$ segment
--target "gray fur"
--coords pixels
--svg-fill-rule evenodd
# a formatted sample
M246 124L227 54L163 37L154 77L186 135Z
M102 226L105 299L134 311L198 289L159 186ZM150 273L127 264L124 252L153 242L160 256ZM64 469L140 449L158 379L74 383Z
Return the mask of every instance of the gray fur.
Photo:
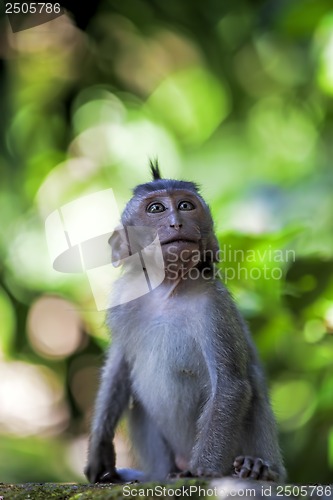
M269 402L264 375L248 330L225 286L213 277L213 263L207 263L204 258L197 266L208 265L209 277L194 279L187 277L174 283L166 276L164 282L149 293L127 303L110 308L108 322L112 335L112 344L103 372L92 428L87 475L91 481L102 480L105 471L110 481L118 479L112 442L116 425L122 413L128 412L132 440L147 479L165 480L169 474L187 469L195 476L219 476L234 473L234 460L239 455L263 460L265 467L264 477L284 480L285 474L278 444L276 426ZM197 186L173 188L178 181L172 181L170 195L164 187L162 201L167 204L167 212L157 216L149 216L163 243L172 232L182 235L191 225L204 233L203 241L208 243L208 249L217 244L208 207L197 193ZM153 186L157 184L157 193L161 193L161 182L169 182L158 179L146 185L150 189L138 190L126 208L122 220L138 226L144 225L146 216L143 210L146 192L153 193ZM132 269L125 266L124 273L115 286L112 296L117 297L135 281ZM172 198L179 199L179 193L197 203L198 208L191 213L179 212ZM113 237L113 250L121 260L122 249L119 237ZM241 469L240 476L247 473L246 468ZM179 223L176 227L173 222L175 215Z

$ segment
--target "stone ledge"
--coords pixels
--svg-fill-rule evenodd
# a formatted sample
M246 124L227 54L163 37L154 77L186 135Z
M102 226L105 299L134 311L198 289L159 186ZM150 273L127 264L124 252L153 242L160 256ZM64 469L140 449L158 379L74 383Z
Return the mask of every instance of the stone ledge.
M324 500L333 499L333 485L312 486L288 485L279 485L269 482L237 479L237 478L228 477L221 479L208 480L194 479L183 479L170 483L160 483L110 484L78 484L42 483L8 484L0 483L0 500L87 500L92 499L96 500L129 499L140 499L144 498L155 499L166 499L189 498L193 500L205 499L220 500L228 498L237 500L246 498L279 500L283 498L311 500L317 499Z

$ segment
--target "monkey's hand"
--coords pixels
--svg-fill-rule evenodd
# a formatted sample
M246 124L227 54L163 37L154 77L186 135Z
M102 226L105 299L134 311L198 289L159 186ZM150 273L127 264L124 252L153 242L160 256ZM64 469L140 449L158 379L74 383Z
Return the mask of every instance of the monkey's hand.
M238 456L234 461L233 465L235 470L235 476L241 478L248 478L267 481L273 481L277 482L279 479L279 474L275 471L274 471L269 463L260 458L248 456Z
M115 452L112 443L106 443L102 442L97 445L90 445L88 463L84 471L86 476L91 483L101 482L108 483L112 483L121 482L115 467Z
M100 477L99 483L111 483L115 484L134 483L143 482L146 478L145 474L141 471L134 469L125 468L121 469L116 469L112 474L107 472Z

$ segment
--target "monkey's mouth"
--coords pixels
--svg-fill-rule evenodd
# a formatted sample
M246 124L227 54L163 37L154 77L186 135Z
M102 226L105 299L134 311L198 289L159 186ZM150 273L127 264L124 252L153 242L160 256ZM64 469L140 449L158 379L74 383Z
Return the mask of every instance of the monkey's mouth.
M176 244L174 245L181 244L198 244L198 241L196 240L185 238L171 238L162 242L161 243L162 247L163 245L167 245Z

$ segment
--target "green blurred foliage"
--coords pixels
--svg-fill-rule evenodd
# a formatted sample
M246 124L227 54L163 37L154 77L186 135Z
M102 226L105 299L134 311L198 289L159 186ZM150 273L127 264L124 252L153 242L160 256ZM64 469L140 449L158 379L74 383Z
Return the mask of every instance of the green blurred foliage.
M281 432L281 442L291 482L332 482L333 458L333 187L332 153L333 95L333 10L329 0L209 2L122 1L102 0L84 32L78 29L66 15L45 25L12 34L5 17L0 19L2 31L1 64L0 217L0 367L3 378L0 382L0 429L2 445L0 452L0 480L5 481L65 481L79 479L85 452L79 443L87 437L89 418L106 339L103 313L97 313L84 275L63 275L52 270L44 234L44 219L54 210L81 195L112 187L121 208L135 184L148 180L147 158L158 156L164 175L197 181L213 212L221 247L221 268L226 282L249 323L268 374L273 404ZM76 345L60 355L53 353L30 333L36 299L53 295L65 298L79 308L78 317L72 319L80 333ZM74 449L81 458L74 460ZM35 385L41 376L44 384Z

